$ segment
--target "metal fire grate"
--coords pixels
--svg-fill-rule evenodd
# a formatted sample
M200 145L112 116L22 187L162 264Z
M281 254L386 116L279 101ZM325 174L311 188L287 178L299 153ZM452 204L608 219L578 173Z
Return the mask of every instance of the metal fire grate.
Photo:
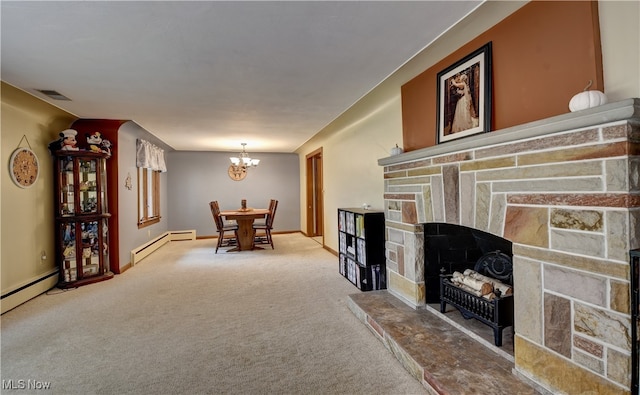
M444 274L440 276L440 313L445 313L447 303L457 308L465 319L474 318L491 327L494 332L494 342L497 347L502 346L502 332L506 327L513 326L514 320L514 306L513 295L499 296L491 300L480 297L466 291L453 284L450 280L452 275ZM499 280L513 286L512 274L513 270L511 257L498 251L483 255L477 262L474 270L482 274Z

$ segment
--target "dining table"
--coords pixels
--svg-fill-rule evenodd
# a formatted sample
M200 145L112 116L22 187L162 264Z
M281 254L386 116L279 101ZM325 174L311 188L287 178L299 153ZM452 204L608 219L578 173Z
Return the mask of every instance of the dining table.
M237 235L238 241L238 246L228 251L241 251L258 249L262 248L255 245L255 229L253 229L253 224L256 219L265 218L269 212L269 209L255 208L248 208L244 209L230 210L221 211L219 215L229 221L234 219L238 225Z

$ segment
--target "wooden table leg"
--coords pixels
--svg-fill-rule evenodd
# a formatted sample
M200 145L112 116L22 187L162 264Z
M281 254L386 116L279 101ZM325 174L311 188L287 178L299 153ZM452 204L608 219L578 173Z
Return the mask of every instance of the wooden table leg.
M254 243L255 231L253 228L254 219L236 219L239 228L237 232L238 234L238 247L240 251L248 250L252 250L254 247Z

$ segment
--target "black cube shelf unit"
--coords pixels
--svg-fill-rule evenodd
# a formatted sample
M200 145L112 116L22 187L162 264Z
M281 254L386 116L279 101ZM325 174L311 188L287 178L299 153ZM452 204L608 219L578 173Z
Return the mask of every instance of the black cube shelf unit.
M339 239L339 272L359 289L363 291L386 289L385 227L384 212L357 208L339 208L338 213Z

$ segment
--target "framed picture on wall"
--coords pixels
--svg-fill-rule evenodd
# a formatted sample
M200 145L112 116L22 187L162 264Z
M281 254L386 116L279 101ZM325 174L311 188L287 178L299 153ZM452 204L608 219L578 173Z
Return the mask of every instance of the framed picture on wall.
M437 74L437 85L438 99L437 118L438 144L468 136L490 131L491 120L492 82L491 51L492 47L490 42Z

